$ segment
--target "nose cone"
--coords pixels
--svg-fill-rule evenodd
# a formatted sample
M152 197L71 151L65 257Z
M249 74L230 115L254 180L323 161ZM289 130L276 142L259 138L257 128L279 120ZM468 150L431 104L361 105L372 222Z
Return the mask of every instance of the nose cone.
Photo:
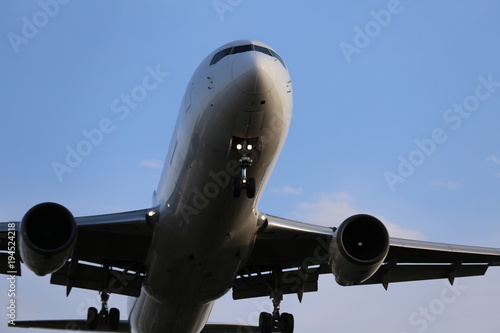
M268 55L257 52L245 52L237 56L232 65L232 72L233 80L238 89L247 94L262 94L268 92L273 88L276 78L276 59Z

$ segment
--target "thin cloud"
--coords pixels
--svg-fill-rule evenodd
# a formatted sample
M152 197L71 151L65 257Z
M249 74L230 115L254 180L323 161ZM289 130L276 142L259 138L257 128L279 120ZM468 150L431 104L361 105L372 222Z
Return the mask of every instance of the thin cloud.
M285 186L281 188L271 188L271 191L274 193L280 194L295 195L301 195L303 192L303 188L301 187L296 188L289 186Z
M140 165L143 166L150 168L157 169L161 169L162 165L162 162L156 159L147 159L149 160L144 160L140 162Z
M447 182L432 182L431 185L432 186L446 188L452 190L457 190L461 188L462 186L463 185L459 182L455 181L451 181Z
M364 211L354 205L352 197L348 193L342 192L340 193L323 193L319 198L312 202L307 202L299 203L294 212L289 216L293 219L310 223L331 227L340 225L345 219L355 214L364 213L370 214L370 212ZM420 240L424 240L425 236L421 232L414 230L406 229L391 221L383 217L372 214L382 221L386 226L391 237L406 238Z
M487 160L485 161L489 161L497 164L500 164L500 158L498 158L492 155L491 155L485 159Z

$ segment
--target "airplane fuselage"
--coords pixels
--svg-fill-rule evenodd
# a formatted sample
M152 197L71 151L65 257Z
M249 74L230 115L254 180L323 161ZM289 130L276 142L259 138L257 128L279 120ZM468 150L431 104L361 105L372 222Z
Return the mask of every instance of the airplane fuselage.
M140 296L133 306L130 319L133 332L199 332L206 323L214 301L229 290L236 275L252 249L256 234L262 222L257 205L284 143L290 124L292 105L291 83L289 73L279 57L275 57L267 45L253 41L243 40L227 44L216 50L202 61L189 83L182 103L161 179L153 200L154 206L159 206L160 218L155 226L154 236L148 259L148 269ZM241 152L234 146L240 141L253 163L246 170L246 177L255 179L256 188L255 196L234 196L233 183L242 179ZM252 50L236 49L236 47L252 45Z

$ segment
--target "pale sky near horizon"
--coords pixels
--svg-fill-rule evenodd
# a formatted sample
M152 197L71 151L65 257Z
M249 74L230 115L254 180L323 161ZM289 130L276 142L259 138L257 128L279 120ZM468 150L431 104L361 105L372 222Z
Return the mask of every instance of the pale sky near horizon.
M284 59L293 81L294 113L289 136L259 207L263 212L327 226L338 226L347 216L361 212L374 214L387 223L392 236L500 248L500 60L498 2L409 1L329 2L214 0L196 2L166 1L95 1L45 0L20 2L11 0L0 2L0 155L0 221L18 221L31 206L44 201L60 202L78 216L148 208L159 177L185 87L200 61L216 48L233 40L247 38L270 44ZM281 310L295 314L296 332L472 332L494 333L500 326L500 269L491 267L485 277L458 279L453 289L444 281L392 284L386 292L382 286L340 288L331 276L321 276L319 292L306 294L301 305L294 295L286 296ZM66 300L64 287L51 286L46 278L37 278L25 268L26 275L17 280L18 320L39 319L84 318L88 306L96 305L97 292L74 290ZM209 322L256 323L260 310L269 311L269 299L232 301L229 293L216 304ZM86 132L103 125L103 119L111 119L112 129L63 175L54 171L54 163L66 164L67 151L80 149ZM129 94L155 68L168 74L159 78L157 86L120 118L113 110L123 94ZM7 307L7 280L0 279L0 307ZM120 306L123 320L126 312L124 298L112 295L110 306ZM0 314L0 332L23 332L5 327L6 315ZM35 333L52 332L45 330L30 330Z

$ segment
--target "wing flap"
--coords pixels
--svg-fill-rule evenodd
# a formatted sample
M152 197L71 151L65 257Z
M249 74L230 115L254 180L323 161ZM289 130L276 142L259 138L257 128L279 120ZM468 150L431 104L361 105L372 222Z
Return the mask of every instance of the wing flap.
M439 279L447 279L451 282L458 277L467 277L484 275L488 269L488 265L398 265L384 264L375 274L366 281L362 283L362 285L381 284L387 289L389 283L398 282L417 281Z
M270 272L269 273L250 276L239 276L235 281L233 285L233 300L267 296L270 295L274 285L275 276ZM299 292L314 292L318 290L318 282L319 270L315 269L307 272L296 270L283 272L281 278L281 291L285 294L294 294Z
M137 273L131 273L127 270L105 269L105 268L78 263L74 269L74 273L69 275L71 263L70 261L58 271L52 274L50 280L51 284L100 291L104 289L113 294L119 294L127 296L138 297L140 294L143 278L143 274Z

